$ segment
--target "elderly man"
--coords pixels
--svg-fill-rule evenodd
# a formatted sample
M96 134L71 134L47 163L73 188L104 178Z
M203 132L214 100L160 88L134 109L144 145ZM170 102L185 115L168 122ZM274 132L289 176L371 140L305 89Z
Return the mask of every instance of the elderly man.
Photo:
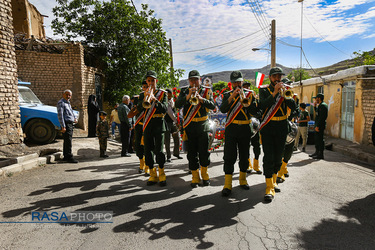
M264 198L266 202L271 202L275 196L275 192L279 192L281 191L277 185L276 181L278 172L282 164L282 159L287 136L289 128L288 127L288 121L287 106L292 110L296 110L296 103L292 98L288 99L281 96L280 90L285 87L281 79L284 74L282 69L278 67L275 67L270 69L269 78L271 83L267 87L267 85L260 89L259 93L260 99L260 109L264 111L263 118L260 128L264 155L263 160L263 168L266 181L266 190Z
M200 73L196 70L189 71L189 87L182 90L175 104L176 108L183 108L184 120L183 126L185 135L187 136L188 151L187 156L189 163L189 168L192 173L192 178L191 187L196 188L200 182L199 169L201 165L201 176L203 180L203 185L207 187L210 183L209 176L207 172L208 166L210 163L210 154L208 149L209 141L209 130L210 130L208 118L208 112L216 107L215 106L210 88L200 88Z
M130 157L132 156L128 153L129 143L129 132L131 128L131 126L129 122L128 114L130 111L128 105L130 101L130 97L128 95L124 95L122 99L122 103L118 106L118 114L120 122L121 122L120 131L122 146L121 156L124 157Z
M63 134L64 143L63 144L63 152L64 158L63 160L68 162L71 163L78 163L78 161L73 158L72 150L73 122L77 122L77 118L75 116L72 108L70 102L72 95L72 91L67 89L63 93L63 98L58 102L57 106L58 116L59 122L61 126L61 130Z

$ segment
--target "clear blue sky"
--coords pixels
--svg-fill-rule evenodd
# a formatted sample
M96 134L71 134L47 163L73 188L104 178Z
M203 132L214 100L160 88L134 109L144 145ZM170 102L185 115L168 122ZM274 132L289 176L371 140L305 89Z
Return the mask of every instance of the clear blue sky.
M282 41L299 47L301 32L301 16L302 4L295 0L260 0L256 1L238 0L133 0L137 9L141 9L141 3L148 4L155 12L155 17L163 19L163 26L168 38L172 38L174 57L174 67L186 70L185 78L189 70L196 69L204 74L220 71L256 68L262 67L270 63L270 56L267 50L253 52L252 47L269 48L268 29L272 19L276 19L276 30L277 36L282 42L277 42L276 55L276 62L289 67L300 67L300 49L284 45ZM375 46L375 0L303 0L303 17L302 21L303 47L308 60L313 68L327 66L342 60L349 59L354 51L365 51L372 50ZM54 37L50 28L50 23L53 19L52 9L56 2L49 0L29 0L42 14L50 16L45 21L47 36ZM260 8L255 16L250 3L258 3ZM225 43L229 44L209 49L204 49ZM305 59L303 57L303 67L309 67ZM257 21L256 16L261 22L261 26ZM195 52L188 51L200 50Z

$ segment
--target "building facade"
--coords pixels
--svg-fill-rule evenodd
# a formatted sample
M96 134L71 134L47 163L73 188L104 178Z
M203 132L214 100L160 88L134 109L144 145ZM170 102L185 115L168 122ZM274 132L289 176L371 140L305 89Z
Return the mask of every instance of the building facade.
M345 139L357 143L367 145L372 144L372 134L371 129L375 114L375 65L367 65L339 71L335 74L304 80L301 87L298 83L293 83L293 90L300 97L300 101L309 104L313 103L313 97L318 93L323 93L328 107L327 127L325 133L333 137ZM312 114L314 113L311 105L307 109Z

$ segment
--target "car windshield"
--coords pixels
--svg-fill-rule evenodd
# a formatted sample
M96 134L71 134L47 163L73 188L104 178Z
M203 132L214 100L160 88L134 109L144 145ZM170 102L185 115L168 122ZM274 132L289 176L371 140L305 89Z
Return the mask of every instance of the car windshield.
M29 89L27 89L19 88L19 102L20 104L24 103L33 104L42 104L42 103L33 92Z

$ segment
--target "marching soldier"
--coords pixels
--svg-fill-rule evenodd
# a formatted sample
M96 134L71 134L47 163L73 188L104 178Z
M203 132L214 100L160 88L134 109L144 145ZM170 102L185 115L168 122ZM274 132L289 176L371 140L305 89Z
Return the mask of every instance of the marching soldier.
M254 157L253 161L253 165L251 164L250 153L249 156L249 165L247 171L248 173L252 173L252 169L253 170L258 174L262 174L262 171L260 170L259 163L259 158L261 151L260 145L260 141L259 132L257 132L250 140L251 145L253 148ZM243 88L246 89L250 90L250 82L245 81L242 85ZM262 118L261 117L260 111L259 109L254 117L258 119ZM259 101L255 95L254 94L254 98L258 108L259 104Z
M163 118L167 110L167 100L165 91L161 89L157 89L156 82L157 84L157 75L155 71L148 71L146 75L146 81L148 85L148 89L144 92L140 94L139 101L137 105L137 108L140 113L145 112L143 126L145 164L150 168L150 176L147 182L147 185L154 185L159 181L160 186L166 186L166 176L164 172L165 156L163 152L164 138L164 132L166 131L165 122ZM154 154L156 157L156 162L159 166L159 180L157 176L156 169L154 167Z
M144 145L142 141L143 131L143 122L145 113L144 111L140 112L142 113L138 112L136 105L131 111L128 116L135 116L135 122L133 126L135 137L135 141L134 145L137 157L138 157L140 162L139 173L143 173L144 172L147 176L149 173L149 167L145 164L144 149ZM143 94L146 90L147 90L148 86L147 82L143 80L142 85ZM139 98L138 101L139 103Z
M196 70L189 71L189 81L190 87L181 90L180 94L175 104L176 108L183 108L184 121L183 125L185 138L187 135L187 156L189 163L189 168L192 174L192 180L191 185L193 188L197 187L200 182L199 170L199 166L201 166L201 176L203 180L203 185L207 187L210 183L209 176L207 172L208 166L210 163L210 155L208 146L209 144L209 125L208 116L209 110L213 110L215 106L210 88L200 88L200 73Z
M257 110L257 106L255 98L252 93L252 91L244 91L241 87L243 81L243 77L241 71L233 71L230 76L233 88L233 90L224 94L223 101L220 110L223 113L227 113L225 133L224 156L224 161L225 183L222 192L222 196L229 196L232 189L232 177L237 156L237 150L239 153L239 162L240 174L239 179L240 185L244 190L249 190L249 186L246 179L246 175L249 164L249 153L251 133L250 122L250 117L255 114Z
M277 174L282 164L282 160L286 139L288 133L287 108L288 107L292 110L296 110L296 104L293 98L285 98L280 94L280 90L284 88L281 78L284 74L281 68L275 67L270 69L269 78L271 82L269 86L265 86L261 88L259 93L260 99L260 109L264 111L263 120L260 126L261 135L264 155L263 160L263 168L266 181L266 190L264 200L270 203L275 196L275 192L280 192L276 182Z

